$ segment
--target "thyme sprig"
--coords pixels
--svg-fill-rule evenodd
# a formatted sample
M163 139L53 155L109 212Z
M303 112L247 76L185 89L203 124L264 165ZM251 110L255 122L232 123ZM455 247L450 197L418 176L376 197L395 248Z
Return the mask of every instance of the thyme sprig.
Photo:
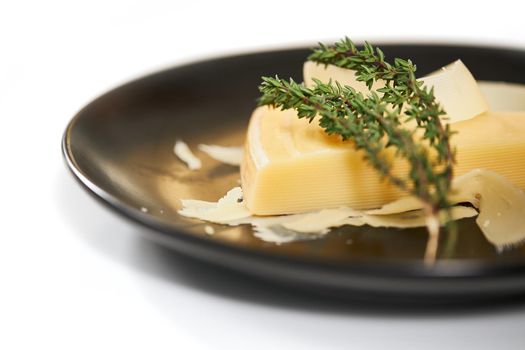
M264 77L259 89L262 94L258 104L297 110L299 118L306 118L311 122L319 115L319 125L329 134L340 135L343 140L351 140L357 150L363 150L365 159L385 178L400 188L418 197L423 203L429 235L425 257L426 262L435 261L440 222L438 213L444 208L450 220L450 204L447 197L451 189L455 152L450 143L452 133L448 125L443 125L440 117L446 114L436 100L432 89L425 88L415 77L416 67L411 61L396 58L393 64L386 62L384 53L367 42L360 50L350 39L346 38L330 47L322 44L307 58L312 61L354 70L358 80L366 83L371 92L365 96L349 86L343 86L336 82L323 83L315 78L313 87L309 88L292 80L284 80L277 77ZM406 177L396 176L392 171L393 164L384 151L391 147L395 149L395 155L406 160L411 167ZM374 83L380 81L385 85L373 91Z

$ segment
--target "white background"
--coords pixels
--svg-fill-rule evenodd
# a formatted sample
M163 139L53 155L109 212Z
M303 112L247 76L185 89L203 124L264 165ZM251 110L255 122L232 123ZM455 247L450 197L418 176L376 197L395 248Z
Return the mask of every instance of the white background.
M349 349L466 348L489 349L522 349L525 345L525 305L521 303L456 310L404 310L323 301L259 284L182 258L140 237L140 229L107 212L79 188L65 169L60 152L60 137L70 117L96 96L128 80L158 69L199 58L262 48L314 43L347 35L355 39L450 41L525 47L523 13L518 1L494 1L487 4L455 1L320 1L312 2L260 1L256 2L150 1L4 1L0 1L0 167L0 349Z

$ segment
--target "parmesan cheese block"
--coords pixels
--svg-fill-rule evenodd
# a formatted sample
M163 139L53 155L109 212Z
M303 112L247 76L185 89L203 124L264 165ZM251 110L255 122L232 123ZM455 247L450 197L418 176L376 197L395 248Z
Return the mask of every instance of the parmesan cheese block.
M243 161L241 165L241 177L245 204L252 214L263 215L287 214L343 206L359 209L376 208L406 195L385 180L381 180L375 170L363 161L363 153L354 150L350 142L342 142L338 136L329 136L314 122L310 123L298 118L294 110L283 111L269 107L259 107L254 111L249 126ZM452 129L458 132L451 141L457 148L457 164L454 168L457 176L476 168L485 168L499 173L521 189L525 189L525 113L511 112L487 112L476 117L452 124ZM408 165L402 160L393 157L393 152L384 154L394 160L393 172L401 177L407 173Z
M447 116L441 117L448 122L452 123L472 118L488 110L489 106L485 98L476 81L471 73L461 60L457 60L439 70L419 79L428 88L433 88L436 99L441 105L446 107ZM353 70L345 69L332 65L319 64L311 61L306 61L303 67L303 74L305 85L310 88L315 85L313 77L325 83L338 81L341 85L347 85L366 96L370 92L365 83L361 81L358 81ZM381 81L376 81L372 87L373 91L385 86Z

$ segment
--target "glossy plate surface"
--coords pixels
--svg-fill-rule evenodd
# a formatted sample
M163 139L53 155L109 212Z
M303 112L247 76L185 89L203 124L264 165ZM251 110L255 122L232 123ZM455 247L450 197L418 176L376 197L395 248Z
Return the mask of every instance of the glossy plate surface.
M172 149L176 139L183 139L193 150L200 143L234 146L242 145L246 126L258 94L257 87L263 75L276 75L302 80L302 64L308 53L307 48L248 54L209 60L170 69L137 80L106 93L80 111L69 124L63 139L63 150L68 166L88 191L120 213L149 228L147 235L183 253L256 276L282 283L340 296L396 297L432 301L447 301L519 294L525 291L525 248L516 248L499 254L484 238L471 218L459 221L460 233L454 241L444 233L440 241L440 259L433 268L426 267L421 263L427 236L423 229L375 229L367 227L344 227L334 230L324 239L278 245L264 242L254 237L249 226L233 227L214 225L215 235L207 235L204 230L204 223L178 216L181 197L215 201L231 188L238 185L238 168L218 163L196 150L204 165L200 171L189 171L174 155ZM469 67L477 79L525 83L525 52L516 50L459 46L417 45L381 45L388 58L398 57L411 58L417 65L420 76L459 58Z

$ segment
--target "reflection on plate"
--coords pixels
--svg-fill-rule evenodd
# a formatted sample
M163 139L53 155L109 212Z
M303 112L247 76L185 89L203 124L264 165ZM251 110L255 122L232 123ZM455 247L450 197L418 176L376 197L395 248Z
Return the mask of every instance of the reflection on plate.
M183 139L196 151L199 143L233 146L242 145L249 116L255 104L261 75L276 75L301 79L301 65L308 53L306 48L243 55L205 61L171 69L134 81L105 94L81 110L68 126L63 141L63 151L68 165L77 179L95 196L125 216L152 229L147 231L149 236L183 253L217 264L275 281L335 295L361 295L387 297L413 297L420 300L447 301L516 294L525 291L525 248L519 248L499 253L481 234L472 218L459 221L459 235L455 241L442 234L441 250L449 255L431 268L425 267L422 260L427 237L424 229L385 229L365 227L343 227L334 230L323 239L277 245L264 242L253 236L250 226L232 227L213 225L214 235L207 234L206 223L182 217L177 214L181 198L195 198L214 201L239 182L238 168L220 163L197 151L204 167L196 172L190 170L174 156L172 149L176 139ZM460 57L478 79L525 83L525 51L458 46L412 45L380 45L390 57L410 57L417 63L420 74L424 74Z

